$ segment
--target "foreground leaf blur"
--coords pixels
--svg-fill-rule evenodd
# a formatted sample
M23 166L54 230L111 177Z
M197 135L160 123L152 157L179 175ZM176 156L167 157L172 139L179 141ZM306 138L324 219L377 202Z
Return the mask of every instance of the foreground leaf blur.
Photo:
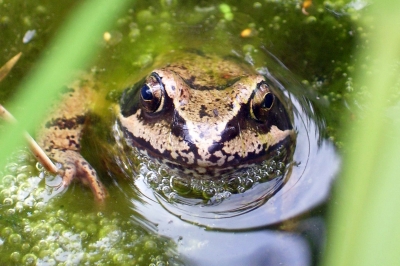
M400 155L400 122L398 118L399 108L398 97L398 74L395 68L399 61L400 33L398 29L400 25L400 2L385 0L375 2L369 8L369 14L364 17L364 25L372 28L370 48L363 51L359 54L368 68L373 69L373 74L369 73L361 66L357 77L360 82L369 89L367 97L360 101L362 106L355 121L348 124L349 129L354 129L348 141L349 153L345 158L343 174L339 182L331 203L330 225L328 239L327 252L324 265L397 265L400 260L398 245L400 238L400 215L396 207L400 205L400 195L398 191L400 166L398 162Z

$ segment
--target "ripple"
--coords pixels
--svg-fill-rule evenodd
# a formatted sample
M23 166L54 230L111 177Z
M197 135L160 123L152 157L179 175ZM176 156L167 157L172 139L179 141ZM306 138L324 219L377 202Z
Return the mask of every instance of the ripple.
M263 69L265 75L280 89L278 93L280 97L291 103L289 107L293 114L293 123L296 134L296 145L292 151L288 151L284 147L280 147L271 158L260 165L253 166L217 180L192 178L183 176L163 165L150 159L133 148L131 154L118 153L125 158L119 158L115 163L124 162L124 167L131 165L131 170L128 177L132 179L135 187L145 204L135 204L138 212L155 224L159 219L152 220L153 215L149 213L149 209L159 210L158 215L167 218L171 213L181 220L215 229L230 230L236 230L256 228L280 222L306 212L325 201L329 194L331 184L339 168L339 159L332 143L322 138L317 120L308 101L302 97L296 97L294 93L287 91L282 84ZM119 147L127 147L117 123L113 128ZM130 162L130 155L141 162L137 167L134 162ZM163 207L160 211L159 204Z

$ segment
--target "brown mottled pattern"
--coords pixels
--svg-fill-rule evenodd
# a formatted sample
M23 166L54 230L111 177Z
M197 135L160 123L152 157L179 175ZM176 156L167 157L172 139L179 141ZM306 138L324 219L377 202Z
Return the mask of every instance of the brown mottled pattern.
M235 63L229 60L213 55L200 56L195 54L184 54L173 58L174 61L168 65L167 69L179 75L191 88L198 89L210 88L213 89L224 89L228 83L237 78L242 76L254 74L256 73L248 65Z
M254 74L245 66L213 56L202 56L190 54L190 57L181 57L180 61L171 63L166 67L152 71L160 76L167 95L172 101L173 115L147 116L139 108L135 114L128 116L120 115L119 118L122 126L132 139L133 143L150 155L164 161L174 164L183 165L190 168L191 172L202 174L213 168L212 172L218 173L222 170L234 167L241 167L239 157L244 165L246 160L259 154L265 154L268 148L277 144L289 137L294 137L293 129L280 129L275 125L261 126L250 118L248 113L243 111L258 83L263 82L265 77ZM226 128L235 128L239 134L232 139L226 139ZM183 125L178 124L174 119L183 120Z
M164 57L167 66L153 71L161 78L168 100L163 101L168 107L165 112L161 111L160 115L148 114L136 106L137 102L134 93L128 93L129 97L124 98L126 116L119 114L120 123L131 140L141 151L152 156L169 165L174 165L185 173L196 175L218 175L234 168L241 168L254 164L262 155L264 160L269 148L287 139L293 139L294 134L287 113L281 109L276 109L272 119L261 124L250 117L247 103L258 84L265 79L258 75L248 66L214 56L204 56L193 54L185 55L171 55L170 60ZM59 103L55 104L38 135L37 140L51 158L63 164L63 168L59 171L63 177L63 185L68 186L72 180L77 179L91 187L97 200L103 201L106 195L103 186L97 178L96 172L80 154L80 142L89 103L92 98L94 82L91 77L85 77L70 86L68 90L63 94ZM284 129L273 123L279 122L281 112L289 125Z
M45 126L41 128L37 138L38 144L46 150L49 151L54 148L59 149L65 149L79 151L80 149L80 145L81 133L84 125L85 119L88 109L89 99L92 92L91 87L93 82L90 78L85 81L79 80L69 86L70 90L62 94L59 101L56 102L51 108L49 115L46 119L44 124Z
M97 177L96 171L90 165L79 153L81 146L80 147L81 136L90 103L88 99L92 99L94 91L94 86L93 77L86 75L69 86L69 89L62 93L60 100L55 103L49 112L49 116L47 117L36 138L39 145L43 148L50 158L64 165L59 171L63 178L62 186L68 186L74 179L78 179L91 188L97 200L102 202L106 195L105 189Z

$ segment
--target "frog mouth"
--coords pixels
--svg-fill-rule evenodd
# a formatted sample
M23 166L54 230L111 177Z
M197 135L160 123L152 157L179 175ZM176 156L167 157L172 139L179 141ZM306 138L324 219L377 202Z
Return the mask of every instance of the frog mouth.
M200 148L191 142L180 139L180 144L184 143L187 144L187 150L181 150L165 149L161 150L156 148L144 139L135 137L129 130L120 125L128 141L131 146L137 148L139 152L155 160L171 169L184 175L197 178L218 179L231 174L242 169L248 168L261 163L269 158L273 157L275 151L285 149L289 155L295 141L295 135L293 130L287 130L282 133L282 137L275 143L271 145L264 144L260 151L246 151L246 157L238 153L228 153L224 148L227 143L214 143L207 148Z
M289 137L268 148L263 154L249 153L247 157L243 158L238 156L232 156L233 158L229 161L223 164L216 163L221 159L215 156L211 156L206 164L186 164L182 161L177 160L171 161L166 158L158 157L157 159L157 154L152 154L147 151L147 155L155 159L161 163L178 172L185 175L201 179L221 179L229 176L236 172L259 165L268 159L275 157L276 153L284 151L289 154L292 153L286 148L292 146L292 142ZM284 165L289 161L289 157L285 156L282 162Z

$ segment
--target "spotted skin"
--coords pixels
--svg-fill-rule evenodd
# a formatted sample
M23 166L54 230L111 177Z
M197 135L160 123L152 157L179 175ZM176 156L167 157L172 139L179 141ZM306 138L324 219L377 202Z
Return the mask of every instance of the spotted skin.
M67 90L63 92L60 100L52 108L46 121L38 134L37 139L38 144L42 147L50 158L58 162L62 163L63 167L58 171L63 179L61 186L68 187L72 181L76 179L89 186L92 190L97 201L103 202L106 196L106 192L104 187L97 177L95 169L80 155L82 131L84 128L89 107L89 102L81 99L91 99L93 96L93 91L94 83L92 77L86 76L70 85Z
M228 173L257 164L269 158L274 151L282 146L287 147L294 145L295 135L288 112L277 95L271 96L273 100L260 104L255 92L260 92L260 86L268 87L264 78L256 73L247 65L238 63L231 59L226 59L211 55L204 55L192 53L179 55L172 53L170 57L163 57L164 67L156 69L148 77L125 90L118 105L115 109L119 123L130 143L143 153L152 157L178 171L189 178L193 177L218 178ZM86 115L89 109L88 99L92 99L94 81L90 76L70 86L48 117L38 137L38 142L51 158L63 164L61 171L63 178L62 186L67 186L75 179L79 180L90 187L98 201L103 202L106 196L106 191L98 179L96 172L80 154L82 132L86 122ZM146 88L159 88L146 95ZM253 108L261 104L262 111ZM266 93L273 93L272 89L266 89Z
M140 100L141 84L130 88L122 95L119 120L121 125L132 144L144 153L184 172L190 172L191 176L199 176L218 177L233 170L253 165L267 159L270 153L281 145L290 145L294 143L295 135L287 112L280 100L276 97L269 113L263 121L257 121L251 117L250 102L254 97L254 92L257 87L266 82L263 76L258 75L248 67L227 59L222 59L215 56L207 56L195 54L191 54L177 59L163 68L157 69L142 84L153 83L151 76L159 77L165 92L162 109L158 112L148 112Z

